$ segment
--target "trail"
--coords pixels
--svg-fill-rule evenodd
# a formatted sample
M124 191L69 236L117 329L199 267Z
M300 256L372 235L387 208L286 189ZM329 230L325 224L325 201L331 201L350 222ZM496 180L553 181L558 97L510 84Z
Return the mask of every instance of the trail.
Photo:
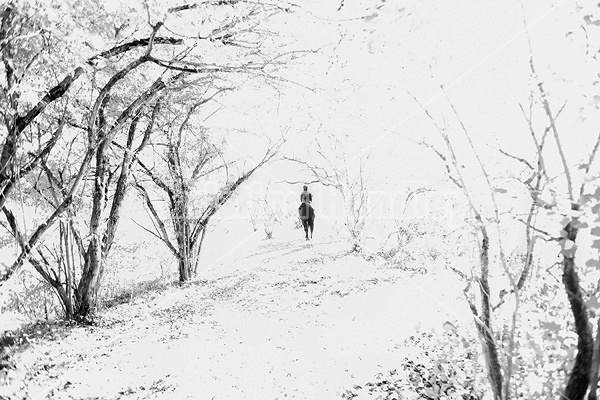
M452 291L445 273L410 278L405 271L368 261L357 255L347 253L348 244L328 237L307 242L295 239L267 240L236 255L183 288L173 287L159 293L151 293L105 311L98 326L74 328L54 338L37 341L20 355L18 372L13 370L11 383L0 390L0 395L31 399L338 399L343 390L371 378L375 373L397 368L400 360L413 350L405 348L402 341L419 330L441 329L442 322L468 315L456 291Z

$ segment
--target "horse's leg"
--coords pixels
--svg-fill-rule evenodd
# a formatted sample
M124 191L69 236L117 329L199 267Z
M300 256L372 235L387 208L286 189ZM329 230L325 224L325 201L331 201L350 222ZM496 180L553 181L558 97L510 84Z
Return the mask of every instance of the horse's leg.
M313 235L314 225L314 220L309 220L310 236L312 240Z
M302 219L303 226L305 233L305 239L307 240L309 239L308 236L309 225L308 220L304 219L303 221Z

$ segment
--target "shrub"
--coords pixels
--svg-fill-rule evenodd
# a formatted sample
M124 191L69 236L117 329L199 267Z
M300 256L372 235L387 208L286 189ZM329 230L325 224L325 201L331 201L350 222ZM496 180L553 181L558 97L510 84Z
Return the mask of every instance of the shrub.
M406 356L399 364L399 368L375 375L374 380L361 385L357 385L341 394L341 398L358 400L369 399L393 400L408 399L448 399L477 400L483 398L484 377L477 363L477 355L471 341L457 334L455 327L441 334L434 335L429 333L422 332L409 338L403 343L403 347L414 351L418 350L419 354Z

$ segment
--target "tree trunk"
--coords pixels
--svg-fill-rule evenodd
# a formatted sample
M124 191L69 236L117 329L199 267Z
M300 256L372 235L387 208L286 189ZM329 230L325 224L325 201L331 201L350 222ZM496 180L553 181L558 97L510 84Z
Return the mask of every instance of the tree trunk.
M493 333L491 321L490 291L488 279L489 273L489 237L479 214L477 217L482 235L480 254L480 261L481 267L479 283L481 298L481 323L477 325L481 340L488 371L488 375L492 389L494 399L498 400L502 399L502 375L497 346Z
M184 283L187 282L191 280L193 276L193 265L194 265L192 261L189 257L185 258L180 258L179 261L179 279L180 283Z
M76 291L76 305L74 315L74 319L81 322L89 320L91 314L95 311L98 300L98 294L103 273L104 267L104 261L101 256L101 247L97 238L92 238L85 256L85 261L82 275Z
M192 228L192 222L189 216L189 200L187 192L185 195L180 196L171 209L171 216L174 222L175 234L177 240L178 252L179 281L182 283L190 281L196 274L199 256L206 229L207 219L204 222L201 234L197 234Z
M599 376L600 364L600 329L597 328L592 359L592 365L590 375L590 391L588 396L588 400L597 400L597 392ZM597 322L600 324L600 317ZM600 328L600 325L596 326Z
M12 61L15 57L14 40L10 40L9 34L17 14L14 4L8 3L0 16L0 42L4 44L1 48L6 81L6 91L9 102L10 112L10 116L5 114L4 120L7 131L6 137L1 148L0 157L0 209L4 207L7 198L10 192L15 174L17 144L19 137L19 133L16 127L16 121L18 116L17 103L19 92L16 87L17 80Z
M72 269L72 242L70 239L70 227L68 222L61 221L60 226L60 245L62 260L62 264L64 272L64 278L65 280L64 285L66 290L64 302L63 300L65 311L65 318L69 320L73 318L74 314L73 303L73 277L71 273Z
M188 282L195 276L200 250L200 241L191 237L190 223L186 221L185 223L180 224L180 231L176 232L178 245L178 253L179 279L180 283Z
M197 275L197 271L199 263L199 257L206 232L207 227L205 225L202 229L202 231L198 245L196 253L196 258L194 268L194 275Z
M194 241L192 241L189 217L189 200L186 186L182 185L178 190L178 194L174 196L171 207L171 215L178 248L179 260L179 280L181 283L186 282L192 279L195 261L194 253L193 249L194 245Z
M583 294L579 285L579 280L575 263L575 249L574 245L578 232L577 223L577 219L573 217L572 221L565 226L564 231L566 235L562 242L572 242L573 247L567 248L563 248L563 281L575 322L575 329L578 336L577 350L578 350L573 368L561 399L576 400L583 400L590 383L590 373L592 366L592 362L594 342L592 329L589 319L587 308L584 302ZM577 210L578 206L574 204L572 210Z
M95 153L95 166L92 210L90 220L90 240L84 258L83 272L76 291L77 303L74 318L79 321L86 321L97 306L97 297L103 270L104 258L102 252L102 241L100 228L107 199L107 191L109 167L107 154L110 145L109 136L104 130L105 124L103 109L108 101L108 96L106 96L100 108L98 123L99 127L97 135L97 147Z

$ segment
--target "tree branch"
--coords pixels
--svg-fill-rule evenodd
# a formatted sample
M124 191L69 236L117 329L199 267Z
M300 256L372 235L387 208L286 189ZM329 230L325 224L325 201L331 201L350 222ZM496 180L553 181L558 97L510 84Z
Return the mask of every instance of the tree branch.
M179 253L175 247L171 242L164 223L160 218L151 200L147 191L143 186L136 182L134 186L138 191L144 200L146 205L149 212L155 228L160 234L160 235L145 228L144 229L152 233L161 240L162 240L175 257L179 257Z
M600 133L597 138L594 146L589 156L588 161L584 169L584 175L581 186L580 185L580 190L579 192L580 196L583 195L584 189L585 189L586 179L588 176L591 166L594 161L595 157L600 146Z
M508 157L518 161L522 163L532 170L534 169L532 165L526 160L520 157L515 156L507 152L502 149L498 149L499 152L504 155Z
M85 71L83 67L80 66L75 69L73 73L69 74L60 82L48 91L44 97L31 109L22 117L17 117L16 124L17 132L20 132L27 126L50 104L63 96L72 85ZM151 42L151 38L143 38L114 47L90 58L85 63L94 66L99 59L112 57L116 55L125 53L133 49L146 46ZM164 44L179 45L183 44L183 39L163 37L154 38L153 42L159 44Z

